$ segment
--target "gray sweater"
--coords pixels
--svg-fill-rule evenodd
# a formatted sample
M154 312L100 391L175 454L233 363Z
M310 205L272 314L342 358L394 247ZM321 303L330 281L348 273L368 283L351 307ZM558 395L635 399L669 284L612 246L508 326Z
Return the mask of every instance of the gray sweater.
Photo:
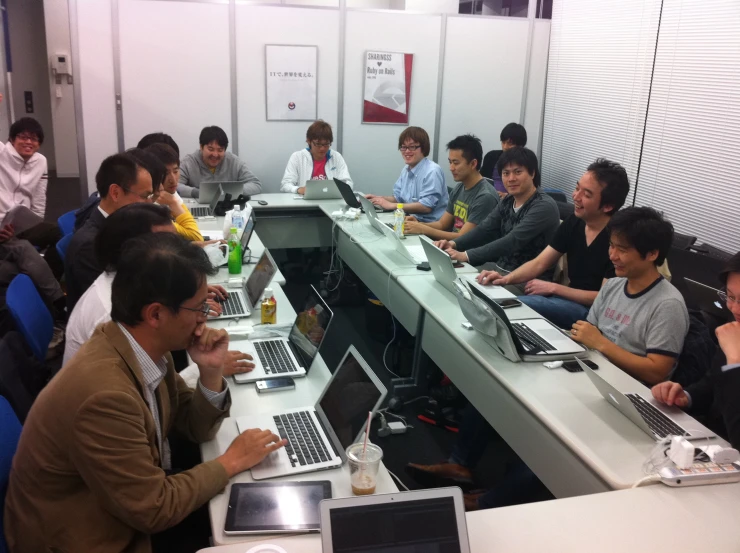
M556 202L549 196L538 191L524 203L516 214L513 210L514 198L510 195L503 199L480 225L464 235L454 240L457 251L466 251L471 265L477 266L493 260L502 268L511 271L537 256L548 245L559 225L559 213ZM552 269L541 277L550 280Z
M186 155L180 165L180 177L178 185L178 192L183 197L198 197L201 182L243 182L243 195L252 196L258 194L262 191L262 185L258 178L247 168L246 163L230 152L226 152L223 161L219 164L214 173L206 166L202 159L201 150L196 150L196 152Z

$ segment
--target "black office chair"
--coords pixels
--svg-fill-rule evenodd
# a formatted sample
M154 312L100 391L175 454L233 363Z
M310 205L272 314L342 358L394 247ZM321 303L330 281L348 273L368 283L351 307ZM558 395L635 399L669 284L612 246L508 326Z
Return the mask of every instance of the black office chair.
M698 237L674 232L672 247L675 248L686 250L696 242L697 238Z
M689 246L689 249L696 252L704 255L713 259L723 262L727 262L734 255L731 253L706 243L701 243L703 244Z
M570 203L555 200L559 210L559 215L561 220L564 220L574 213L574 205Z

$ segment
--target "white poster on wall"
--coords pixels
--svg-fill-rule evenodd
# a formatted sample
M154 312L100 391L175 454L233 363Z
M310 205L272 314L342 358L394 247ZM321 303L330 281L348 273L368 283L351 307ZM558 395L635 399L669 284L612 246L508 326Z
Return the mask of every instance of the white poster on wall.
M266 100L267 120L297 120L314 121L317 117L317 85L318 51L317 46L275 45L266 45L265 55L266 85Z
M371 51L367 51L365 59L365 75L363 113L363 123L383 123L408 124L411 79L413 62L413 54Z

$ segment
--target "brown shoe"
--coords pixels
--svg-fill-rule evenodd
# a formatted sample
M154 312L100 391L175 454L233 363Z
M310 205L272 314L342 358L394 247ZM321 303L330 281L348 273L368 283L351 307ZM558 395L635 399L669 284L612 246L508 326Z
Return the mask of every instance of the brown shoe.
M478 501L480 497L486 493L485 490L484 492L472 493L464 494L463 498L464 500L464 507L466 512L476 511L480 509L479 503Z
M423 465L412 463L406 465L406 473L421 484L428 487L434 487L454 485L465 488L469 488L473 483L472 473L469 469L460 465L452 463L444 463L433 465Z

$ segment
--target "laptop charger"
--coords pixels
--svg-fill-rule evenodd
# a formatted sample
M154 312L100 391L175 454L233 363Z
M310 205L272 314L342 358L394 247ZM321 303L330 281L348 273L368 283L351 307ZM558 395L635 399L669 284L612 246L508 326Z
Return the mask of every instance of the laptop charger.
M668 452L668 456L675 464L678 468L685 469L691 467L694 462L694 446L684 438L680 436L674 436L671 440L670 448Z

